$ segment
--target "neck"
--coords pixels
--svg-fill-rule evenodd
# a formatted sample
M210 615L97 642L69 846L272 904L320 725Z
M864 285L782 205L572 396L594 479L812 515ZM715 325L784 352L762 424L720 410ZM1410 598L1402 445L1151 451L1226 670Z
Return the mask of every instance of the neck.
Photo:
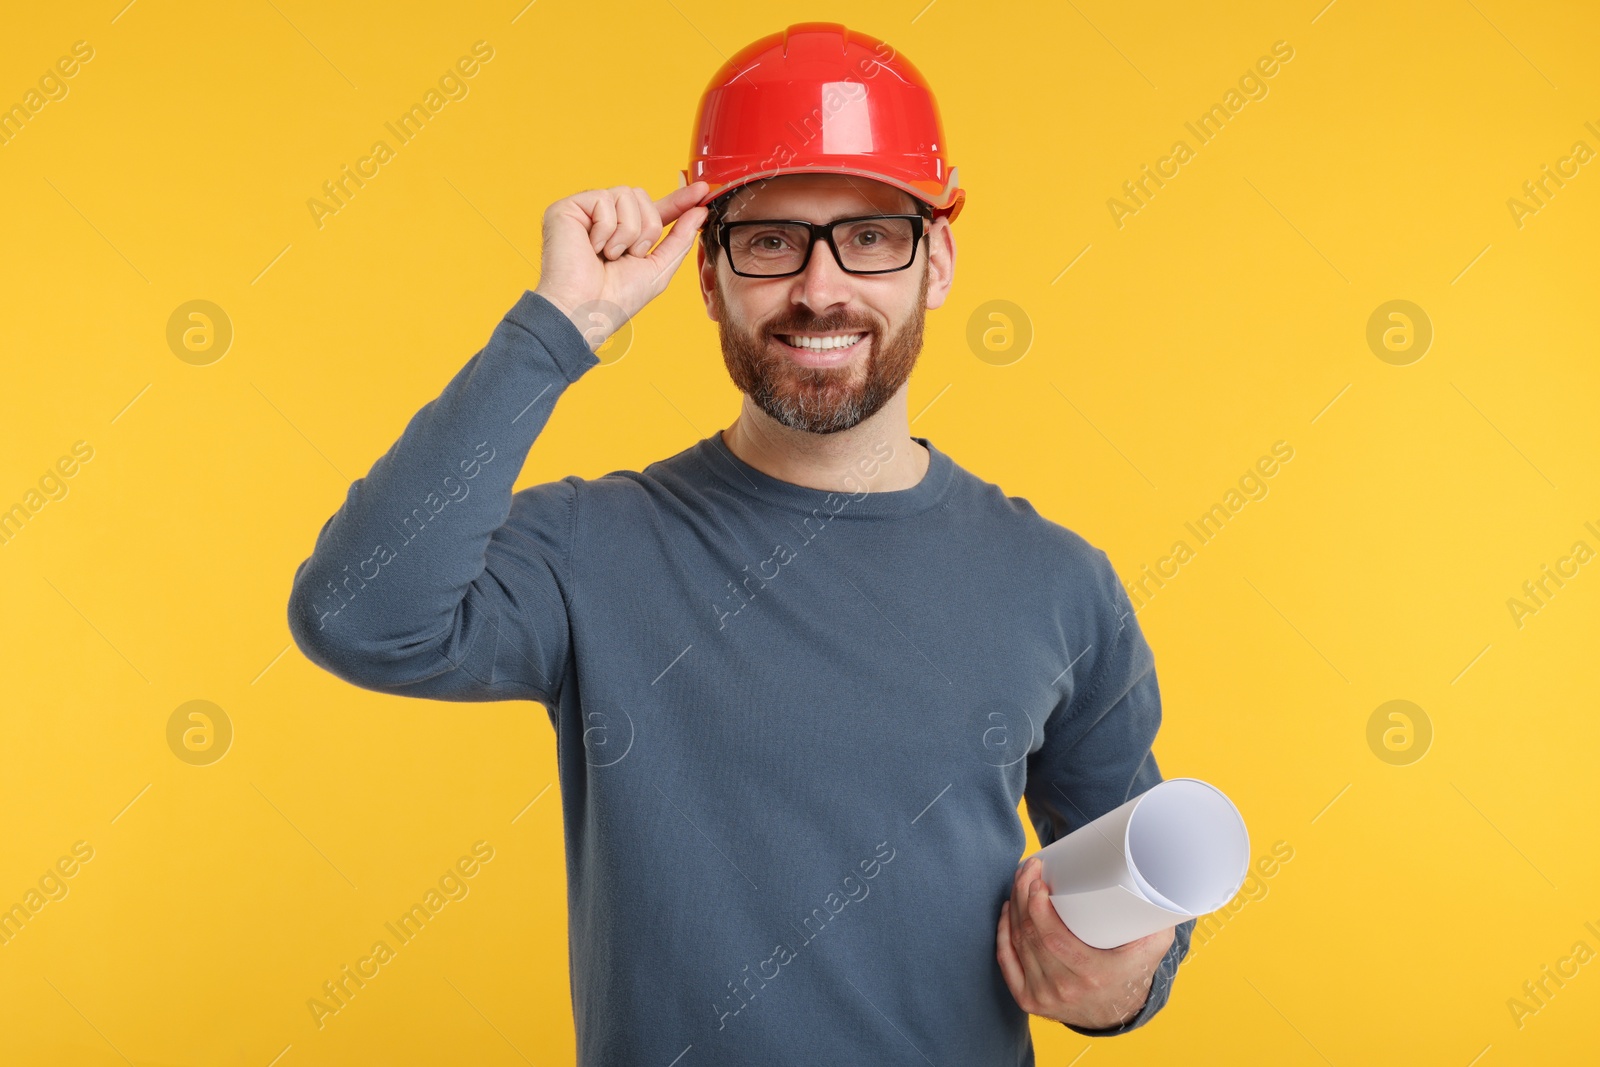
M931 458L926 448L910 438L905 391L903 387L883 409L850 429L820 436L780 424L745 398L737 421L720 434L728 449L742 461L776 479L809 488L839 492L879 492L905 490L916 486L926 473Z

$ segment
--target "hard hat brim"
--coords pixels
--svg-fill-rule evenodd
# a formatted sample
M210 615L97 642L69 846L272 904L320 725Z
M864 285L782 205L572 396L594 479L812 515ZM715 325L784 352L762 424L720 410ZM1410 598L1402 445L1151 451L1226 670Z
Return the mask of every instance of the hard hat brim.
M945 214L952 223L964 204L964 191L958 184L958 168L950 167L947 183L942 186L927 181L909 181L866 168L841 163L812 162L802 165L776 166L721 182L709 182L710 187L697 203L702 206L745 185L785 175L818 175L827 174L858 177L875 181L901 190L932 207L936 214ZM691 181L688 170L683 168L680 172L680 187L686 187Z

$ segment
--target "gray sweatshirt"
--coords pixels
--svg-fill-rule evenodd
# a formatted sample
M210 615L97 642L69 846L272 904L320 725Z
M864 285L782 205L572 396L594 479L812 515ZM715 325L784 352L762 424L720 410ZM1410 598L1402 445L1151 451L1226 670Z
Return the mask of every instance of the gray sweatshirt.
M642 470L563 479L512 491L527 454L566 387L599 363L575 326L540 295L525 291L479 351L350 490L294 577L288 623L306 657L349 683L386 693L448 701L531 700L544 705L555 732L567 875L571 994L579 1065L898 1064L961 1067L1035 1063L1027 1017L1006 987L996 959L996 926L1026 844L1019 803L1045 845L1162 781L1151 747L1162 717L1153 657L1106 553L966 470L922 437L931 461L920 483L903 491L822 491L778 480L739 460L716 433ZM1166 1002L1195 923L1180 924L1143 1009L1125 1028L1076 1032L1101 1037L1144 1025ZM890 456L887 445L861 462L863 475Z

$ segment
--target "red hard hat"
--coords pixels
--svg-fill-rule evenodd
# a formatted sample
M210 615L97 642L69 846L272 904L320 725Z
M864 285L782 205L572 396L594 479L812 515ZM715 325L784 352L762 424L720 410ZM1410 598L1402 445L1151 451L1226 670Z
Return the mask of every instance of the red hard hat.
M697 112L688 168L682 172L685 186L703 180L711 185L701 204L749 182L784 174L836 174L864 176L900 188L954 221L964 202L955 167L947 165L943 152L944 139L937 106L927 82L908 60L882 41L835 23L801 23L748 45L725 63L704 91Z

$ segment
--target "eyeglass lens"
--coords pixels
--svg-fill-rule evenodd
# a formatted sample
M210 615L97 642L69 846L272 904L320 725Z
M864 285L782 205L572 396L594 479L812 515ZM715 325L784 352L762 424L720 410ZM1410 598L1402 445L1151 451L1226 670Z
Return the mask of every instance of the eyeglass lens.
M915 256L913 222L903 218L880 218L836 223L832 230L844 268L853 271L879 271L906 268ZM808 249L809 233L806 227L783 223L753 222L730 224L728 236L733 267L740 272L759 275L792 273L800 269Z

